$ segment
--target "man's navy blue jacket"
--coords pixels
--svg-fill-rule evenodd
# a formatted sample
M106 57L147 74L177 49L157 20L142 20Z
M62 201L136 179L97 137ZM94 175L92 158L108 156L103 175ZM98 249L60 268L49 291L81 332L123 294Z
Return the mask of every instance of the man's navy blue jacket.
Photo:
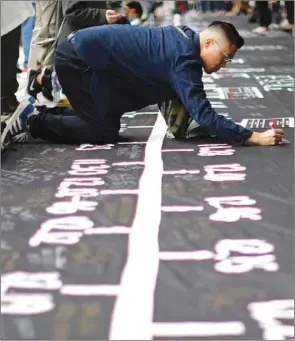
M155 27L109 25L105 26L87 28L76 32L73 41L77 55L93 70L92 85L92 95L95 102L99 98L99 105L104 113L122 113L137 110L146 106L174 98L178 96L196 122L201 126L206 128L210 134L219 136L228 140L243 142L251 136L252 132L217 114L206 97L202 80L202 62L200 58L200 44L198 34L185 26L180 26L188 38L187 38L173 26Z

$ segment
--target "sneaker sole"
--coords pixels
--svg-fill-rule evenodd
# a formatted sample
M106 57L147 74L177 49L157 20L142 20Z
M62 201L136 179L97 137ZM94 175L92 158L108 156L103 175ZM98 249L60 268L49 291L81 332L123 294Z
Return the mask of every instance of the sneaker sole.
M28 102L24 103L21 103L17 108L14 113L9 116L5 122L6 124L6 126L4 130L1 135L1 150L3 150L6 148L7 144L4 145L4 142L7 135L9 133L12 126L15 120L24 110L28 104ZM10 140L8 144L10 144L11 141Z

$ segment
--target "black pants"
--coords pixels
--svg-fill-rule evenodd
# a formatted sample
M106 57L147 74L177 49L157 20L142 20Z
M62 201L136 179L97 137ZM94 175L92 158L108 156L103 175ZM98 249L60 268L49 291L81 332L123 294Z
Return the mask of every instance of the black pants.
M54 108L38 107L40 114L35 117L29 122L30 126L30 132L33 137L60 143L112 143L118 140L120 125L120 118L123 113L108 113L103 105L99 105L96 97L101 95L102 98L100 103L103 103L103 96L102 92L105 87L103 74L100 83L93 96L92 91L92 87L93 77L96 77L94 70L89 68L77 55L75 51L72 43L65 39L57 46L55 57L55 67L59 81L62 87L64 93L70 101L72 108Z
M272 18L272 14L268 6L268 1L256 1L256 8L259 18L259 23L261 27L268 27L271 23Z
M211 11L217 10L215 11L225 10L225 2L223 1L210 1Z
M6 34L1 37L1 112L10 112L10 107L15 105L16 101L15 93L17 90L19 85L17 81L17 63L19 56L19 48L21 32L21 26L18 27Z
M287 12L287 18L290 24L294 25L294 2L293 0L291 1L285 1L285 4Z

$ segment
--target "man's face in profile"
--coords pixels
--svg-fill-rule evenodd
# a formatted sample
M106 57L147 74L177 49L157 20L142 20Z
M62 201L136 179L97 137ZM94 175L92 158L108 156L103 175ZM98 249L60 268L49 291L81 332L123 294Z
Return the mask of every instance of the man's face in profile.
M206 73L211 74L211 73L219 71L222 67L226 67L227 63L228 63L232 60L234 56L237 51L237 47L224 41L220 42L216 39L211 38L206 40L203 49L202 47L201 57L203 62L203 66Z

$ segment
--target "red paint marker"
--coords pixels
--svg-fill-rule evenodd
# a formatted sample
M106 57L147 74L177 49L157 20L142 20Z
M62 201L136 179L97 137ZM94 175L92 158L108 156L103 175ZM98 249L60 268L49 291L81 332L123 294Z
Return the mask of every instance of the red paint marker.
M269 124L270 128L275 129L276 127L276 120L273 120L269 122Z
M271 120L273 121L270 121L269 125L272 129L276 129L276 122L277 124L276 120ZM281 138L281 142L280 140L279 144L288 144L290 143L287 139L283 138Z
M271 120L273 121L270 121L269 125L271 129L276 129L276 122L277 124L276 120ZM279 144L286 144L287 142L288 141L283 138L281 138L281 141L280 139Z

